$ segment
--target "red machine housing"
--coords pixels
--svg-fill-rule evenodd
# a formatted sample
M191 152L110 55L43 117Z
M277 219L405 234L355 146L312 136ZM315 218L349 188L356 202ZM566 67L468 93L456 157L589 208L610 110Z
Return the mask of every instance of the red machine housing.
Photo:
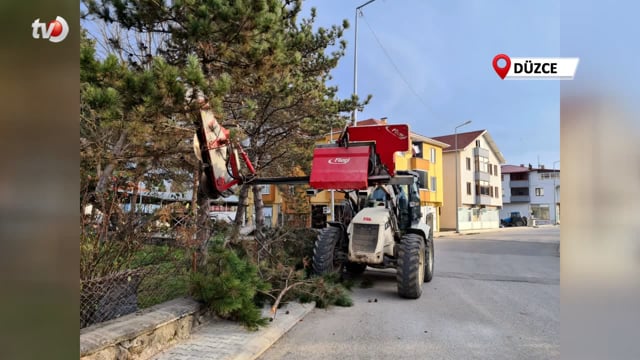
M316 147L314 151L310 180L310 187L319 190L363 190L369 186L369 175L371 171L370 167L372 163L371 159L374 149L384 167L385 172L390 176L395 176L395 153L401 151L409 151L411 147L408 125L375 125L371 126L364 126L348 127L346 131L346 146L338 145Z
M309 183L311 187L318 190L337 189L366 189L368 185L368 178L369 160L371 153L371 146L353 146L348 148L336 146L334 147L316 147L313 154L312 170Z
M395 176L395 152L405 152L411 150L411 144L408 125L404 124L402 125L384 125L356 126L347 128L348 142L369 141L374 141L376 146L376 150L381 162L385 165L386 169L390 176Z

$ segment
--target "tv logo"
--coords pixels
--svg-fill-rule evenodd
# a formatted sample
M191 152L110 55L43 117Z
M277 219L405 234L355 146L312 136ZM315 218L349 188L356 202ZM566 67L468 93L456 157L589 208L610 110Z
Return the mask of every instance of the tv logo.
M35 20L32 24L32 37L35 39L41 39L39 38L47 39L52 42L57 43L63 41L67 37L69 30L68 24L64 18L57 16L55 20L50 21L48 24L40 22L39 18Z

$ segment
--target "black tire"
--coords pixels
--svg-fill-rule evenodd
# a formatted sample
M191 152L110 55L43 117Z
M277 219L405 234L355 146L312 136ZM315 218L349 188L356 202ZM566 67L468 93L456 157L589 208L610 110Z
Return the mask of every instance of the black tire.
M518 220L515 222L515 226L519 227L524 225L523 221L522 220Z
M359 263L348 262L345 264L345 268L348 273L354 274L356 275L364 273L366 269L367 265Z
M434 271L434 261L435 257L434 242L432 237L427 240L427 244L425 248L424 282L429 282L433 279Z
M323 275L334 272L341 272L344 261L341 257L339 249L337 249L337 245L340 241L342 234L341 228L331 226L321 230L314 245L312 268L314 273L318 275Z
M424 266L426 262L425 257L425 244L422 236L415 234L406 234L402 238L398 248L397 283L398 293L401 297L413 299L419 298L422 293L422 287L424 280Z

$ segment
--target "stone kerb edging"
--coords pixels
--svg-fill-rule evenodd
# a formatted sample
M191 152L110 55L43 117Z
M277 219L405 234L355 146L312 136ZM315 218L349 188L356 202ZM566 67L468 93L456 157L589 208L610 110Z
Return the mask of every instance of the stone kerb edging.
M163 303L144 310L102 323L90 326L80 330L80 360L118 359L145 360L181 340L188 338L193 330L204 322L204 315L199 303L189 298L180 298Z

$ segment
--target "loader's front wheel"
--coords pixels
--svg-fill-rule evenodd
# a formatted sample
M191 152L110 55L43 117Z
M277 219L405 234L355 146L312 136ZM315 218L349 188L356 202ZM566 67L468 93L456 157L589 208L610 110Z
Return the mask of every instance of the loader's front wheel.
M425 277L425 267L426 259L424 239L420 235L414 234L406 234L402 238L398 248L397 281L398 294L405 298L416 299L420 297L422 293L422 288Z
M339 248L340 240L342 236L342 229L331 226L326 228L322 229L316 240L314 247L312 268L315 274L320 275L324 275L333 272L341 271L344 261L343 251Z

